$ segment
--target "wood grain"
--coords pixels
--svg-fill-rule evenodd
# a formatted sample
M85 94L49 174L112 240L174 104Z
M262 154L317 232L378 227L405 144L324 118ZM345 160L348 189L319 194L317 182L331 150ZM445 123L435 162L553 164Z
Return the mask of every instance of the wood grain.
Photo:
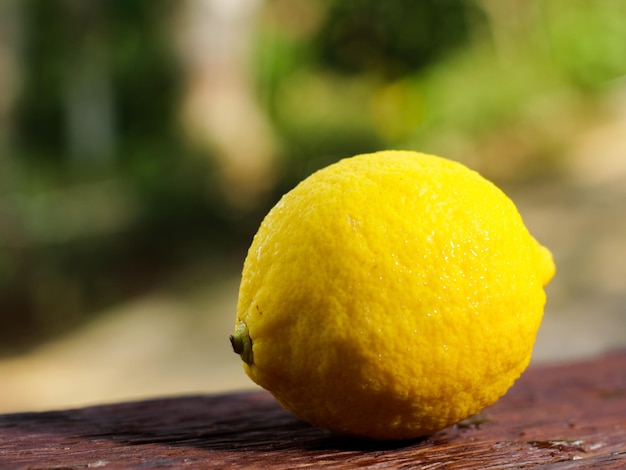
M424 439L409 442L375 443L338 437L303 423L281 408L267 392L255 392L202 396L190 396L98 406L72 410L0 415L0 469L151 468L155 467L222 468L363 468L490 469L538 467L543 469L626 468L626 351L581 362L530 368L502 400L471 419Z

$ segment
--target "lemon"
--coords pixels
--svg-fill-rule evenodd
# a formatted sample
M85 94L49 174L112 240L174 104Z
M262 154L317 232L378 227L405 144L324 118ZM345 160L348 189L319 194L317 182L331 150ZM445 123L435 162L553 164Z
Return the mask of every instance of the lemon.
M530 235L512 201L493 184L458 162L410 151L385 151L344 159L311 175L285 195L265 217L250 247L244 264L238 300L236 326L231 341L251 379L272 393L281 405L303 420L336 433L374 439L406 439L431 434L472 415L499 399L527 367L546 301L543 288L556 272L551 254Z

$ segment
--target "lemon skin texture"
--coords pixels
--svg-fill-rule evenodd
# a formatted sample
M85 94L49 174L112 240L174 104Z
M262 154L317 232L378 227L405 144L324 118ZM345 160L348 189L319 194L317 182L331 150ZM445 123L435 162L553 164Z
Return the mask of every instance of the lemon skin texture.
M455 161L410 151L386 151L347 158L314 173L285 195L265 217L248 251L242 273L233 346L244 360L244 369L252 380L272 393L281 405L303 420L336 433L372 439L408 439L428 435L475 414L501 397L528 365L546 301L544 287L556 272L551 254L530 235L512 201L501 190L475 172Z

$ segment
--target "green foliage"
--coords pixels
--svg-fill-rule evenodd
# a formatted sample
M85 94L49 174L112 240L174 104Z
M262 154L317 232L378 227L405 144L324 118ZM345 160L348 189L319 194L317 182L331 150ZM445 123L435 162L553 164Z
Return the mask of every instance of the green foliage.
M617 0L604 0L592 2L577 0L554 0L545 6L547 27L551 52L557 65L575 85L592 90L602 86L608 81L626 75L626 29L624 20L626 16L626 3Z
M45 0L29 0L23 4L26 36L22 87L15 118L12 154L0 162L0 352L27 345L85 321L92 313L150 286L188 260L220 247L238 247L253 229L224 215L219 194L211 190L212 168L191 152L177 130L176 115L180 85L170 40L164 32L171 2L160 0L153 2L132 1L52 2ZM80 82L80 60L90 61L106 73L113 115L115 144L100 160L72 153L67 137L67 93Z
M23 1L25 38L21 90L14 119L12 155L0 160L0 339L8 345L37 339L84 321L90 313L145 288L186 262L211 253L244 249L267 207L261 203L249 213L233 212L218 189L217 174L206 155L197 155L179 131L177 115L182 88L168 23L180 4L168 1L117 0ZM469 160L485 169L508 168L506 175L536 175L553 167L567 125L559 125L588 110L580 104L590 102L626 73L626 8L620 0L562 0L509 2L493 17L479 6L497 3L466 0L267 0L256 31L251 70L259 100L280 146L283 168L273 199L318 168L345 156L386 148L412 148ZM98 158L80 154L68 144L68 97L88 70L103 71L103 97L110 109L114 143Z
M467 42L471 26L469 22L474 4L461 0L399 0L391 2L372 0L328 0L328 10L326 20L313 40L320 63L335 70L354 73L373 73L387 77L399 76L416 71L447 55L451 50Z
M281 36L279 48L266 31L257 49L273 59L278 66L260 82L261 93L283 141L290 166L302 169L288 174L297 177L340 157L381 148L415 148L475 162L490 162L486 172L497 167L496 176L525 178L558 170L558 144L584 101L626 73L625 29L621 27L624 5L615 1L592 2L559 0L490 6L495 10L483 12L471 1L418 2L328 1L317 29L305 36ZM512 141L509 147L497 141L508 135Z

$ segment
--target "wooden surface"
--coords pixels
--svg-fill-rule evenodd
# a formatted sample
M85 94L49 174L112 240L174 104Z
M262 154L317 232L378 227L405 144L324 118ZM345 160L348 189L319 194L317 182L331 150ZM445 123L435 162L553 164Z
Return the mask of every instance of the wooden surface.
M307 425L280 408L269 394L262 392L172 398L92 407L74 410L0 415L0 469L146 468L162 467L217 468L416 468L431 469L550 468L567 469L590 468L626 468L626 351L583 362L529 369L503 399L473 418L422 440L397 443L373 443L337 437Z

